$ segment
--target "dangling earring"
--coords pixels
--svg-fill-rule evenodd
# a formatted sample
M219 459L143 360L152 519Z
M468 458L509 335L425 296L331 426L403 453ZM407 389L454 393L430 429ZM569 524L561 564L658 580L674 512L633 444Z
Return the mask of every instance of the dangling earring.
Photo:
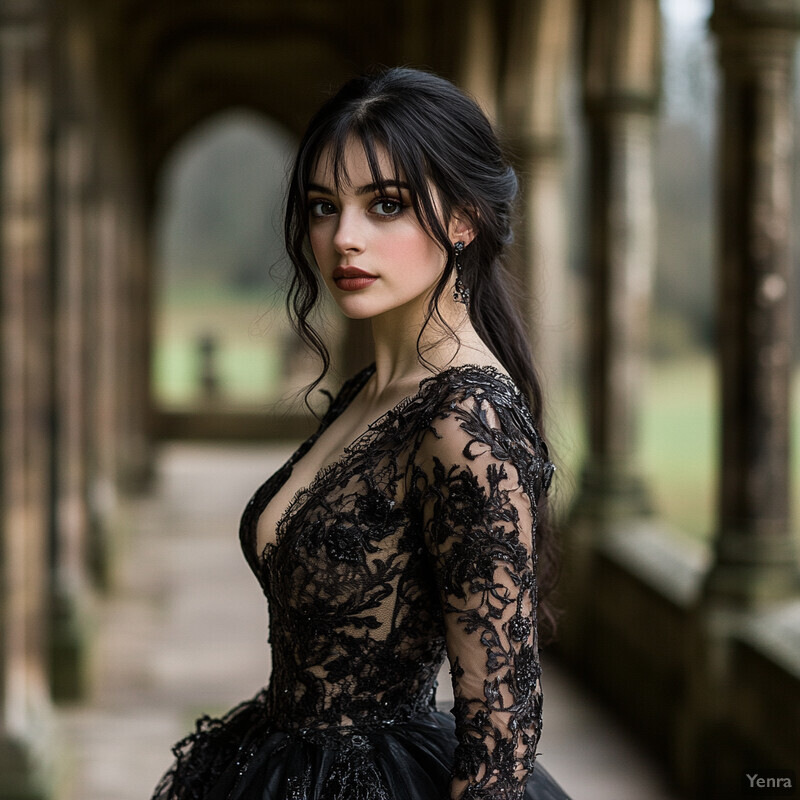
M464 285L461 279L462 264L461 263L461 256L465 247L463 241L454 242L455 258L455 262L456 278L453 295L454 301L464 304L466 306L469 302L469 291Z

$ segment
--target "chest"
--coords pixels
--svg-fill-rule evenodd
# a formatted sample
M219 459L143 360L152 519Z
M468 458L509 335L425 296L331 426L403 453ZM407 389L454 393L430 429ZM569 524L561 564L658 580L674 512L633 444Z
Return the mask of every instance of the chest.
M397 473L398 451L403 439L385 413L376 420L362 408L350 407L320 434L303 456L294 462L285 479L269 500L259 516L256 532L256 543L259 553L277 541L279 525L295 500L300 500L308 493L324 504L331 499L315 495L316 490L326 491L317 485L323 476L333 472L344 474L350 472L350 493L356 494L369 491L366 486L384 484L379 488L387 488L388 476ZM340 495L347 494L346 487L339 487Z
M310 451L291 467L288 476L266 505L259 518L257 528L257 542L258 552L262 552L268 544L274 544L276 540L278 524L298 492L312 487L316 477L343 459L345 446L352 440L342 441L341 437L330 436L326 430L312 447Z

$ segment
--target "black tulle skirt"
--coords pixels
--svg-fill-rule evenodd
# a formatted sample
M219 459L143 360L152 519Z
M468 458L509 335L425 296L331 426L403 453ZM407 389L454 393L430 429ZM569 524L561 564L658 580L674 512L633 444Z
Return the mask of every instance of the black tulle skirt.
M437 710L403 721L339 735L330 730L323 733L272 731L268 729L243 731L241 725L249 715L240 708L238 713L223 720L207 720L198 724L198 732L175 748L179 758L154 795L155 800L199 798L206 800L444 800L449 797L448 788L456 741L452 715ZM526 786L525 800L570 800L538 760ZM235 745L231 736L242 736Z

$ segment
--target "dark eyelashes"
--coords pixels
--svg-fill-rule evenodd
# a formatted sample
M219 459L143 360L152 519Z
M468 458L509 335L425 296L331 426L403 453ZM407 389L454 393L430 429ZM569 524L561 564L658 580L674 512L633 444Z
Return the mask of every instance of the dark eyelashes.
M388 204L398 207L394 213L386 214L377 214L377 216L385 218L392 218L400 215L410 206L410 202L405 202L401 197L395 196L388 195L377 197L373 199L369 206L370 210L382 204ZM330 213L335 213L337 208L335 203L331 200L324 198L312 198L307 201L307 213L316 217L320 217L329 216L330 214L315 213L315 209L327 206L334 210Z
M326 216L328 216L328 214L315 213L315 209L321 206L330 206L335 208L334 204L329 200L322 198L313 198L308 200L307 205L307 214L314 217L319 218Z
M407 208L408 204L404 203L401 198L388 196L376 198L371 205L371 208L385 204L393 205L397 207L397 211L393 214L379 215L390 217L397 216Z

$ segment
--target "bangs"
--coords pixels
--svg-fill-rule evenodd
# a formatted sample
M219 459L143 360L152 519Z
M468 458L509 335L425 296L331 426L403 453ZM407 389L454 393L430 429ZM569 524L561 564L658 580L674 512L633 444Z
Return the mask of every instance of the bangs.
M436 210L437 203L432 194L432 182L429 178L429 163L424 152L413 139L393 132L392 126L363 113L341 116L326 130L321 130L314 143L309 143L305 168L302 175L303 189L307 188L312 172L319 167L329 169L337 192L352 185L345 163L345 149L352 143L357 143L362 147L369 169L372 181L380 192L389 193L396 183L406 184L414 212L426 231L435 238L440 239L447 234ZM388 175L381 167L381 161L390 165ZM448 209L441 208L446 217Z

